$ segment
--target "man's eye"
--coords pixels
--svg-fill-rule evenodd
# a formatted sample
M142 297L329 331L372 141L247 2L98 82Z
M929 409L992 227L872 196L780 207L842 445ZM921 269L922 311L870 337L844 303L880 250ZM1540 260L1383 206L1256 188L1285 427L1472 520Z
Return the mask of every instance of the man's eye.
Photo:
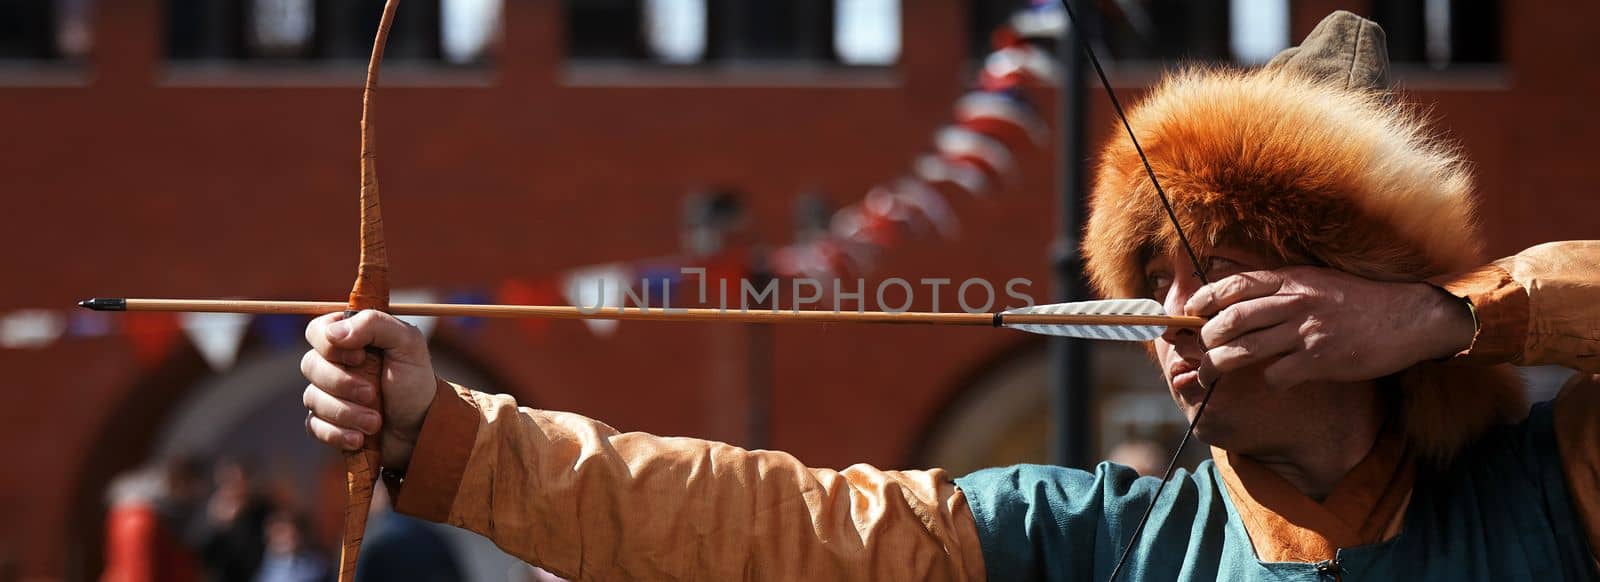
M1148 274L1146 280L1146 288L1150 290L1152 297L1159 300L1165 297L1169 288L1173 281L1173 276L1163 273Z
M1229 259L1221 257L1209 257L1207 261L1206 274L1213 279L1221 276L1225 276L1240 271L1242 267L1241 264Z

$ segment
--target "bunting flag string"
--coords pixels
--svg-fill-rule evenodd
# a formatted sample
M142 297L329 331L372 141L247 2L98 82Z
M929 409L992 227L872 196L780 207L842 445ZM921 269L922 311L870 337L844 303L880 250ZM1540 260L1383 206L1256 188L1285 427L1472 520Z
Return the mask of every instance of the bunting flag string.
M276 351L284 351L299 348L304 345L304 330L310 319L306 317L297 315L265 315L256 317L252 322L253 333L258 334L267 348Z
M257 336L269 350L298 349L303 346L303 331L310 318L298 315L255 315L224 313L141 313L115 318L106 313L76 309L69 311L32 308L0 313L0 349L38 349L64 339L87 339L113 336L128 339L140 361L152 363L162 360L179 337L186 338L211 368L220 371L231 368L246 337ZM417 288L393 291L394 303L435 303L473 304L494 303L533 305L567 304L604 309L626 304L664 305L682 282L682 269L691 268L688 258L658 257L642 261L613 263L579 268L551 276L510 278L490 287L448 290ZM477 317L442 318L451 328L471 336L481 329L484 322ZM418 328L425 337L432 337L442 321L440 317L404 316L400 318ZM517 321L532 337L542 333L549 320L527 319ZM616 321L607 321L590 326L595 333L604 335L616 330ZM703 257L694 263L727 263L727 258ZM724 268L726 277L741 277ZM678 295L669 300L679 305Z
M934 231L942 237L948 239L958 238L960 232L960 225L950 204L931 186L920 179L909 177L903 177L893 185L892 196L931 225ZM869 206L873 204L873 193L869 193L867 202Z
M1020 92L1014 90L982 90L969 93L956 103L955 118L960 125L997 138L1004 142L1023 143L1038 147L1047 145L1049 138L1045 123Z
M244 338L249 322L249 316L244 314L224 313L181 313L179 317L179 326L206 362L216 371L225 371L232 367Z
M514 278L502 282L497 288L492 302L502 304L535 305L553 304L562 301L558 283L546 280ZM517 320L516 324L530 337L540 337L551 322L547 319L529 319ZM481 320L469 318L465 322L475 329L482 326ZM470 301L463 301L460 303L473 303ZM489 301L479 301L485 303Z
M391 303L434 303L439 299L439 293L426 289L411 288L391 291ZM418 316L402 316L398 318L418 328L424 338L431 338L438 321L438 317Z
M0 347L11 349L32 349L47 346L55 341L68 327L66 317L59 312L40 309L26 309L6 314L0 321Z
M990 182L1006 181L1015 175L1017 167L1014 157L1009 148L1002 143L984 134L962 126L951 126L941 129L936 135L934 148L947 158L972 163L985 173Z
M989 187L988 181L981 171L970 163L947 160L941 157L929 154L918 158L913 167L915 176L931 185L950 184L974 197L981 197L987 194Z
M224 313L139 313L117 318L100 311L29 308L0 313L0 349L42 349L62 340L119 337L128 340L139 361L154 364L167 356L180 338L188 340L207 364L219 372L231 368L246 337L257 337L271 351L303 348L303 331L310 318L298 315L255 315ZM747 260L742 253L730 252L725 256L703 257L692 260L680 257L656 257L644 260L582 267L564 273L541 277L512 277L492 286L449 290L414 288L392 292L394 303L433 303L443 299L445 303L466 304L497 303L531 305L567 304L610 309L626 303L630 305L679 305L688 295L675 288L683 284L683 270L700 266L733 280L735 294L743 274L726 265ZM482 319L454 316L443 321L458 332L473 335L483 327ZM440 317L404 316L403 320L417 327L425 337L432 337L442 321ZM549 320L527 319L517 321L531 337L542 333ZM598 334L609 334L617 328L613 320L590 326Z
M955 238L960 228L946 195L964 194L979 199L1015 184L1020 170L1018 152L1025 148L1041 148L1048 145L1050 133L1044 118L1028 96L1028 89L1054 84L1060 74L1051 47L1067 20L1057 2L1032 2L991 35L991 52L986 57L971 90L956 101L952 113L953 121L935 131L931 151L913 159L908 172L870 189L862 201L844 207L834 215L825 236L797 242L774 252L774 262L783 277L805 276L823 278L844 272L865 273L886 249L931 230L944 238Z
M451 304L481 304L492 303L496 301L493 295L483 290L469 289L465 290L457 290L446 294L444 301ZM469 337L475 337L483 326L483 318L469 317L453 317L445 319L447 323ZM527 304L540 304L538 303L523 303Z
M597 311L624 306L624 290L636 286L630 281L631 273L621 265L614 264L591 267L569 272L562 284L562 293L569 304L583 310ZM582 320L597 335L606 336L614 333L620 322L613 320ZM632 298L631 304L648 305L649 288L634 290L643 293L642 297Z
M182 333L175 314L167 313L150 312L148 313L131 313L123 320L123 327L133 349L134 355L140 364L148 368L154 367L164 360Z

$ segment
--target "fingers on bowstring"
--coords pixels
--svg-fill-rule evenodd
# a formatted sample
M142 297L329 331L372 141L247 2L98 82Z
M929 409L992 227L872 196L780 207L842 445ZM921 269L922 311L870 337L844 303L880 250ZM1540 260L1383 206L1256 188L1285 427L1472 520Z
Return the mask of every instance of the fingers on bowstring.
M1303 341L1295 326L1277 325L1239 336L1226 343L1212 346L1202 357L1200 369L1202 378L1214 377L1219 374L1224 375L1292 353L1303 345Z
M1272 295L1282 288L1283 280L1281 275L1272 271L1253 271L1229 276L1208 285L1203 286L1194 293L1185 304L1185 312L1190 315L1205 317L1211 316L1240 301Z
M1294 319L1300 312L1302 298L1294 296L1269 295L1236 303L1222 310L1204 324L1200 331L1200 338L1203 345L1208 346L1224 345L1245 334L1264 329L1282 325Z

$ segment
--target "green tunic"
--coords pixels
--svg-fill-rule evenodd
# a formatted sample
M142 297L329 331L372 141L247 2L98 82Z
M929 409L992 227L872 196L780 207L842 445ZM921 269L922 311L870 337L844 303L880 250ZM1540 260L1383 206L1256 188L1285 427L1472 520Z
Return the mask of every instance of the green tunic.
M1554 436L1551 403L1541 403L1520 425L1501 427L1461 454L1448 470L1419 471L1402 533L1387 542L1339 550L1337 564L1263 563L1257 559L1247 533L1211 460L1202 463L1195 472L1180 471L1163 493L1121 576L1123 580L1312 580L1501 581L1600 580L1591 551L1570 501ZM1093 473L1056 467L1025 465L979 471L955 480L966 496L977 524L989 580L1105 581L1159 482L1155 477L1140 477L1125 467L1102 462Z

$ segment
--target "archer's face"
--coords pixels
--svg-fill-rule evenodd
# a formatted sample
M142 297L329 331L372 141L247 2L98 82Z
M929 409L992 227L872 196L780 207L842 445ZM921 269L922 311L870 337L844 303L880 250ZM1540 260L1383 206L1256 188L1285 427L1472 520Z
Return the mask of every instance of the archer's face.
M1196 437L1216 446L1238 452L1275 448L1285 443L1284 438L1295 432L1295 420L1305 409L1297 390L1267 390L1260 371L1275 360L1269 361L1230 373L1219 381L1200 424L1196 428ZM1205 352L1197 330L1169 328L1167 332L1153 342L1155 355L1169 386L1170 395L1188 419L1192 421L1206 393L1199 374ZM1194 265L1182 250L1172 254L1153 256L1145 265L1146 282L1153 298L1162 302L1169 314L1184 315L1186 302L1204 283L1194 272ZM1239 273L1275 269L1287 265L1283 260L1236 245L1220 245L1200 258L1208 281L1215 282ZM1208 369L1206 381L1211 382Z

